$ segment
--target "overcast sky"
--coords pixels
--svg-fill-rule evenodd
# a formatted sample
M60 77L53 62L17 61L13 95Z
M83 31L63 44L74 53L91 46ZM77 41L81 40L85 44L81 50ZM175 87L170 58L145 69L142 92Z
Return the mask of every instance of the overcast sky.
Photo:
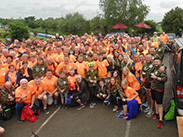
M0 18L23 18L29 16L34 16L37 18L41 18L45 19L49 17L51 17L55 18L63 16L69 13L72 13L77 11L85 16L86 19L91 19L97 15L97 13L101 12L98 5L99 4L99 0L1 0L0 13ZM183 1L181 0L143 0L146 5L150 6L150 11L147 17L147 19L149 19L153 20L157 22L161 21L165 13L176 6L183 7Z

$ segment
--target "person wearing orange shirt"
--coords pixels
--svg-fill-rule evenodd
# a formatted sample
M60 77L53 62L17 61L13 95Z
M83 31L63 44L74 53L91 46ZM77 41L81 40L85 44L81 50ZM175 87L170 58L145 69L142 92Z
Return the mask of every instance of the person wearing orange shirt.
M101 53L98 54L99 61L97 63L98 70L98 74L99 78L103 78L103 79L107 78L107 68L109 65L107 61L108 60L103 60L103 54Z
M64 56L62 52L62 50L60 46L57 46L56 48L57 54L55 54L53 58L54 62L56 62L58 64L62 62Z
M70 69L75 69L75 64L70 62L70 57L67 55L64 56L64 61L59 64L55 72L58 77L59 75L60 70L61 71L64 66L67 68L67 73L68 73Z
M36 54L30 54L30 61L28 61L28 66L31 70L33 67L37 62L36 55Z
M19 52L23 54L25 51L26 53L26 43L22 42L20 49L19 47Z
M18 87L17 80L17 74L15 70L15 67L12 65L11 65L8 67L9 71L6 75L5 77L5 81L10 81L15 88Z
M49 103L49 98L53 97L54 99L54 106L58 105L57 104L57 100L59 96L59 95L57 91L57 82L58 78L57 77L53 75L52 70L48 69L46 73L46 75L43 80L47 86L48 88L48 101ZM48 104L50 105L53 103Z
M20 82L20 86L15 90L16 106L16 110L18 117L18 121L16 122L20 123L24 122L21 120L21 116L22 112L24 106L28 104L32 104L30 106L30 108L32 108L35 100L35 92L33 86L30 85L26 79L22 79Z
M82 76L82 78L85 78L85 69L87 68L86 64L87 66L87 63L83 61L83 55L80 54L78 57L78 62L75 63L76 69L78 74Z
M46 62L46 63L48 67L48 69L51 69L53 73L54 76L55 74L55 72L58 65L59 64L55 63L51 57L47 57Z
M32 80L28 83L33 86L35 91L35 98L42 102L43 106L43 109L45 114L49 114L49 111L47 109L47 98L46 93L47 95L47 89L48 89L44 81L42 80L40 79L42 78L36 77L35 76L34 80Z
M168 39L169 41L169 38L167 34L166 35L164 31L160 36L161 41L163 41L166 46Z
M74 69L70 69L69 72L69 76L67 77L69 84L69 94L71 94L71 95L75 92L76 88L75 81L76 83L76 75Z
M128 106L127 105L127 101L130 101L135 99L138 103L139 104L141 104L141 101L139 97L137 92L131 87L128 86L128 83L126 79L123 80L121 85L124 91L126 98L124 99L122 99L123 105L123 112L124 110L122 118L125 119L127 119L128 118L127 113Z
M0 48L1 46L5 47L5 46L1 41L0 39Z
M8 71L6 68L2 68L1 65L2 67L2 61L0 59L0 88L1 90L4 86L5 82L5 76Z
M124 67L123 69L122 76L122 80L127 79L128 85L129 86L133 88L134 90L139 91L141 88L141 86L139 82L135 76L131 73L127 67Z
M13 62L13 57L10 55L9 55L6 57L7 61L7 62L2 65L2 67L7 69L8 71L9 66L12 65L16 68L14 69L17 69L17 65Z

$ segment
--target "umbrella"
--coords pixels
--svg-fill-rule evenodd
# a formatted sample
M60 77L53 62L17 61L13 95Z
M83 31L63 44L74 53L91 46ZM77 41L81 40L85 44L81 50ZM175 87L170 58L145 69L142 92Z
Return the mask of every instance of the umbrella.
M111 28L118 29L124 29L129 28L123 24L119 23L120 24L117 24Z
M142 23L136 24L133 26L144 28L150 29L151 27L144 23L144 22L140 22Z

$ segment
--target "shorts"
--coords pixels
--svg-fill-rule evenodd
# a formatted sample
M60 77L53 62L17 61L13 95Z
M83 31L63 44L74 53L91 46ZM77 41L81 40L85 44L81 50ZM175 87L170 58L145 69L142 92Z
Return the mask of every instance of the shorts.
M51 98L47 93L47 103L48 105L52 105L53 101L53 95Z
M156 90L151 90L152 99L155 101L157 101L155 102L159 105L163 103L163 101L164 91L160 92L154 91Z
M65 97L66 99L68 96L68 94L66 93L60 93L60 97L63 98Z
M151 85L151 83L149 82L144 82L144 87L148 89L150 89Z
M144 91L141 87L141 89L136 91L139 95L140 96L144 96L145 92L146 94L145 89Z

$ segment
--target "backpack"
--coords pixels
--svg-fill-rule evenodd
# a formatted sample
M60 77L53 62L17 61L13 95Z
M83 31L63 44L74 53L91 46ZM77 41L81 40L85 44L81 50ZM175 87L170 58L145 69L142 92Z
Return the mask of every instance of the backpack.
M12 115L12 110L9 108L4 108L3 111L3 119L8 120L12 118L13 114Z

